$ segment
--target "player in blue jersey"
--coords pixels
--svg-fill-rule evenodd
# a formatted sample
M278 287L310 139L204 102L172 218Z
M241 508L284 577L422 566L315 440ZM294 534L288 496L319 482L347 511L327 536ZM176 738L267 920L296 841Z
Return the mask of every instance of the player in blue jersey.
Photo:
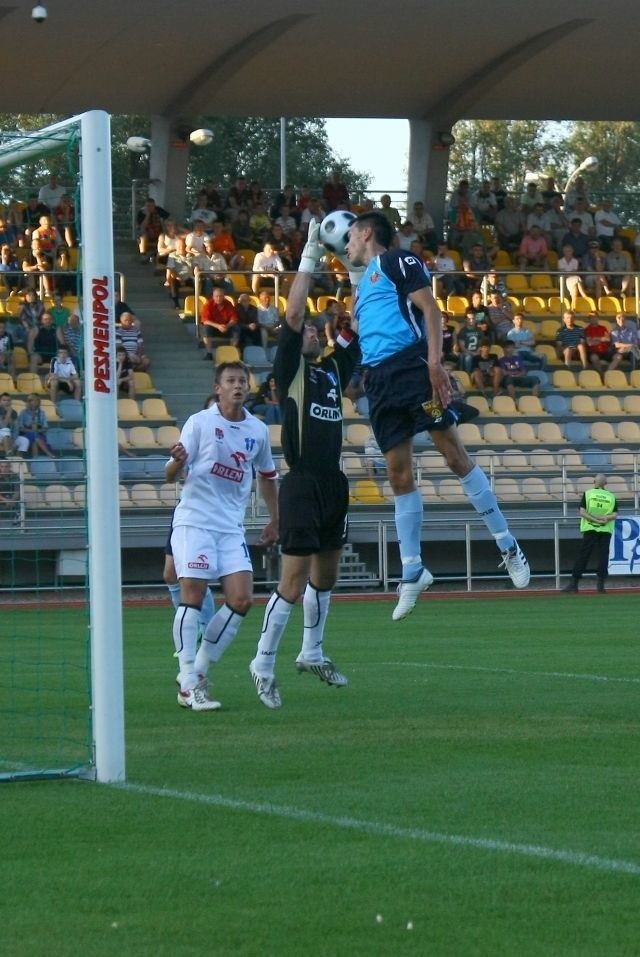
M516 587L525 588L530 578L529 564L511 533L484 472L470 458L455 427L459 418L451 393L450 379L442 364L442 318L431 289L431 278L423 262L410 253L392 246L394 231L387 218L374 211L360 215L350 227L347 254L352 284L357 283L353 310L360 339L365 386L372 429L385 459L395 504L395 518L403 572L393 619L404 619L413 609L420 593L432 585L433 577L423 564L421 554L422 499L413 479L413 435L427 430L453 473L459 477L465 493L495 539L505 567Z

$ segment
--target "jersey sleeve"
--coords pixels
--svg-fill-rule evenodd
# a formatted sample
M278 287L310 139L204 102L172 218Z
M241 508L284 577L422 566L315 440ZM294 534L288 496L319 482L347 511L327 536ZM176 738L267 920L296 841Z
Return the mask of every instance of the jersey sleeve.
M255 456L254 465L256 473L266 478L272 479L276 479L278 474L273 458L269 438L268 428L261 422L261 430L262 434L259 453Z
M394 249L388 251L381 256L380 263L381 267L396 287L399 295L405 296L420 289L432 287L431 277L424 263L416 257L401 250Z
M285 322L280 329L278 337L278 345L274 365L274 373L281 403L288 393L289 388L299 369L302 358L303 331L297 332Z
M184 447L187 454L187 468L197 454L199 445L199 429L196 422L196 416L190 416L187 420L182 429L179 440Z

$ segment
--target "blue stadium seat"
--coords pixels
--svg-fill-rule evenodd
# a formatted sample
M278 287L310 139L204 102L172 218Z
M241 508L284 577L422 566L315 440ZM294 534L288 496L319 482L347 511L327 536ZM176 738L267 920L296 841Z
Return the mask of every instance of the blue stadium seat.
M56 461L47 457L41 456L33 459L29 464L29 469L33 478L37 480L57 482L60 480L60 474L58 470Z
M59 472L65 482L76 481L82 480L85 476L85 466L84 461L80 458L70 458L58 459L57 466Z
M57 451L77 451L73 439L73 433L71 429L57 428L49 428L47 432L47 439L52 450Z

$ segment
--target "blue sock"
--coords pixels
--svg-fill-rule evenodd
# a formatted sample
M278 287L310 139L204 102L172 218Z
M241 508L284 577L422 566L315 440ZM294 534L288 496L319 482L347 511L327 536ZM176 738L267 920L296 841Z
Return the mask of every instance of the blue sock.
M514 546L514 539L508 529L507 521L501 511L494 493L484 472L477 465L472 470L460 480L463 488L472 505L482 518L485 524L494 537L499 548L503 552Z
M419 491L415 491L394 497L395 511L395 521L403 570L402 577L405 581L411 580L417 577L423 566L421 555L421 532L423 512L422 500Z

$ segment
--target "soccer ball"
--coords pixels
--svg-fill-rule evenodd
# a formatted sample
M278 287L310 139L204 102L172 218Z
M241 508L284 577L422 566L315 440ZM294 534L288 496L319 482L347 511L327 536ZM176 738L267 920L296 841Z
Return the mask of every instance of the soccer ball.
M344 255L346 252L346 247L348 240L348 231L351 225L356 218L355 214L348 211L341 210L337 210L325 217L321 223L319 233L319 240L328 251L336 255Z

